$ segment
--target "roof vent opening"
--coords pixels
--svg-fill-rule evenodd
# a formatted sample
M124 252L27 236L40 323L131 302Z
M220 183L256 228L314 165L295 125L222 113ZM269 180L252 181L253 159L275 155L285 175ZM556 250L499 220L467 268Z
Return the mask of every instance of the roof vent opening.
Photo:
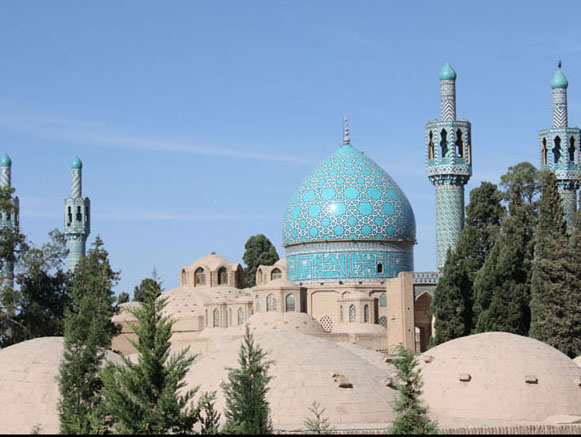
M459 374L459 380L463 382L467 382L471 381L471 375L467 373L463 373Z
M534 375L525 375L525 382L528 384L538 384L538 378Z

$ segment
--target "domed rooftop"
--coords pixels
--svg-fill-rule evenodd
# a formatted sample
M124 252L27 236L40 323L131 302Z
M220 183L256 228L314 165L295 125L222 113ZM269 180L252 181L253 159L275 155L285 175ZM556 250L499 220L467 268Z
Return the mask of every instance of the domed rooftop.
M10 157L6 154L4 154L1 159L0 162L0 166L11 166L11 161Z
M283 228L284 245L290 245L305 242L348 240L378 240L414 242L416 233L414 213L406 196L397 184L385 171L366 155L349 144L347 129L345 145L319 165L303 182L292 198L287 208Z
M82 163L78 156L76 156L73 160L71 166L72 169L82 169Z
M554 75L552 79L551 84L552 89L561 88L567 89L568 85L568 81L563 72L559 69Z
M257 331L254 338L268 354L268 359L274 360L270 372L273 377L267 397L271 407L274 429L304 429L304 419L313 415L308 411L313 401L319 402L333 427L350 428L382 428L395 417L393 406L399 392L385 385L390 376L387 366L383 368L349 349L321 338L292 332L275 332L261 333ZM223 411L224 399L220 383L228 378L226 367L236 367L241 339L221 339L215 351L194 362L186 378L188 387L200 384L200 392L217 390L216 410Z
M440 80L455 80L456 78L456 73L449 63L445 63L440 72Z
M576 357L573 361L577 364L577 365L581 367L581 356Z
M60 398L57 379L63 351L63 337L44 337L22 342L0 350L0 429L0 434L30 434L34 427L40 427L39 432L57 434L59 430L58 402ZM116 362L121 362L119 356L107 350L106 359Z
M543 421L551 417L564 414L581 416L581 368L561 352L537 340L508 333L493 332L459 338L434 347L423 354L424 361L421 365L424 381L423 396L432 413L439 417L461 419L520 421Z

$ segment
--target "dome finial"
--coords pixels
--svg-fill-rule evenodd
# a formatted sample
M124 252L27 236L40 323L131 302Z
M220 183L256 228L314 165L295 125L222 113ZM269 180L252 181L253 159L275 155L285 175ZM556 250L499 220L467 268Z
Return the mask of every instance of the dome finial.
M347 116L344 116L344 134L343 145L350 145L349 128L348 124L348 120Z
M561 69L562 67L562 62L560 59L558 63L558 68Z

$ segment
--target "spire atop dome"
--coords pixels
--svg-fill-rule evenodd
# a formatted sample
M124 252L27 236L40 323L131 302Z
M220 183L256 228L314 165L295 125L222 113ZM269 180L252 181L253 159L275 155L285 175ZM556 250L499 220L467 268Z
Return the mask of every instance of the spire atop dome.
M348 120L347 116L344 116L344 132L343 145L350 145L350 140L349 131Z

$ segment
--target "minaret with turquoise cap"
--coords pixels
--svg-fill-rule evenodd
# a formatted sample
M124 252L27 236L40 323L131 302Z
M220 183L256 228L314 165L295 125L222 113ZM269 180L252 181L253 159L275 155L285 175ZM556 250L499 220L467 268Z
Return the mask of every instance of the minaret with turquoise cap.
M551 83L553 106L553 122L551 127L540 131L540 159L541 169L553 171L556 175L559 193L561 197L565 218L570 232L574 224L577 207L577 191L580 185L581 174L579 164L579 145L580 137L578 127L568 127L567 93L568 81L561 69L561 65L559 61L559 68L553 76Z
M455 87L456 73L447 62L441 69L440 76L441 119L428 122L425 127L426 160L427 176L434 186L436 194L436 228L437 266L440 271L444 266L448 249L455 249L464 225L464 186L472 175L471 160L471 125L468 120L456 120L456 92Z
M11 196L11 207L0 212L0 227L3 231L8 230L9 232L16 233L19 231L19 199L15 196ZM11 189L11 160L7 154L4 154L0 161L0 187L3 189ZM14 263L8 260L2 260L0 263L0 272L2 279L2 286L12 288L14 287L14 280L13 276L14 272Z
M86 241L90 231L90 199L82 197L82 161L76 156L71 165L71 197L66 198L64 202L65 206L64 213L64 232L69 251L68 260L68 265L69 271L73 271L82 257L85 255Z

